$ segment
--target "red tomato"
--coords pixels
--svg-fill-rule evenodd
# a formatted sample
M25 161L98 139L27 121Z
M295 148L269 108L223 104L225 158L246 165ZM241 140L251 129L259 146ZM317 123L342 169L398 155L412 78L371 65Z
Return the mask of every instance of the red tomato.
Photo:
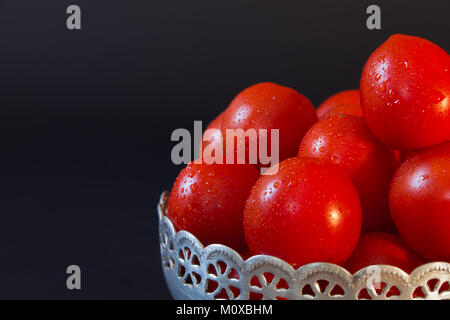
M351 90L347 90L339 92L331 96L319 105L317 112L319 119L322 119L325 115L328 112L336 107L344 104L348 105L349 104L359 106L360 104L360 95L359 90L355 89Z
M372 265L390 265L398 267L408 273L410 273L417 267L423 264L424 262L421 257L405 245L401 239L397 236L392 234L380 232L370 233L362 234L358 243L350 258L348 260L344 266L352 274L365 267Z
M335 166L319 164L312 159L298 158L291 158L281 162L278 167L278 172L274 174L276 167L269 169L268 174L260 177L253 188L246 202L244 214L244 230L246 242L252 254L268 254L276 256L298 267L305 264L315 262L327 262L341 264L349 257L358 240L361 227L361 210L358 195L353 185L345 173Z
M339 116L348 114L357 116L362 117L362 112L361 108L359 104L343 104L338 106L337 106L325 113L320 119L322 119L330 117Z
M223 141L221 131L223 115L223 112L218 116L209 124L204 133L202 138L202 142L201 149L202 158L204 161L209 154L205 154L205 150L211 150L211 156L214 157L216 149L217 151L219 147L223 150ZM210 129L214 129L216 130L212 136L208 139L204 140L206 132ZM225 163L224 161L221 163Z
M295 155L299 144L303 136L312 124L317 121L317 116L313 105L307 98L293 89L272 83L259 83L244 90L236 96L224 113L222 125L222 134L226 141L226 129L243 129L241 130L255 129L257 133L261 129L279 129L279 161ZM267 150L270 152L270 134L268 131L268 139L269 145ZM246 154L248 154L248 144L247 142Z
M252 165L243 165L195 164L191 163L179 173L172 189L168 202L167 214L178 230L186 230L192 233L205 245L216 243L227 245L237 250L245 248L245 244L242 226L243 212L245 201L253 185L259 176L259 171Z
M450 62L449 55L442 49L428 40L410 36L396 34L392 36L372 53L365 65L362 73L360 85L361 95L361 104L364 117L370 129L384 144L400 150L408 150L431 146L450 139Z
M395 159L396 159L396 164L397 162L396 168L398 168L398 167L402 162L405 156L404 154L397 150L393 150Z
M314 158L325 164L335 164L341 167L349 175L359 194L361 202L363 218L362 227L363 231L391 231L395 230L388 208L388 190L391 179L397 166L397 162L394 152L380 143L374 138L361 117L350 115L342 115L337 117L327 118L321 120L312 127L305 136L299 148L298 156Z
M392 216L401 236L408 245L424 257L431 260L438 260L450 262L450 235L449 231L450 223L450 141L409 155L396 172L392 182L389 197L389 202Z

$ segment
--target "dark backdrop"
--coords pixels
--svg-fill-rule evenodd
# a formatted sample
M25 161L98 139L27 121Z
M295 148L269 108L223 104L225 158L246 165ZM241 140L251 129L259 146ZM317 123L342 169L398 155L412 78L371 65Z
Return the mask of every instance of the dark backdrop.
M160 270L157 228L156 204L161 191L169 188L181 167L173 165L170 160L170 134L176 128L183 127L192 130L193 120L210 121L242 89L256 82L271 81L293 87L310 98L316 105L335 91L357 87L362 65L372 50L393 33L404 33L426 37L449 51L449 1L324 1L170 0L70 0L37 1L0 0L0 195L0 298L170 298ZM66 9L69 4L79 4L82 10L82 31L68 31L65 26ZM365 28L366 7L374 2L382 8L382 30L370 31ZM77 263L82 269L82 291L66 290L66 266Z

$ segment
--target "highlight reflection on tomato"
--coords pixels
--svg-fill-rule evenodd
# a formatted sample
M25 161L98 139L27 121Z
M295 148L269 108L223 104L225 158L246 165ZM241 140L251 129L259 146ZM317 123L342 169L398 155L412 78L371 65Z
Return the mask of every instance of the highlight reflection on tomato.
M197 164L191 163L179 173L172 189L168 202L167 214L178 230L186 230L194 234L205 245L213 243L225 244L237 250L245 249L245 244L242 225L242 219L245 201L253 185L259 176L259 172L253 165L223 164Z
M391 214L401 236L408 245L424 257L430 260L450 261L450 235L449 231L450 221L450 141L443 144L410 154L397 170L391 184L389 199Z
M312 124L318 120L314 107L308 98L293 89L273 83L260 83L249 87L238 94L233 100L223 114L222 131L225 142L227 129L241 129L245 131L249 129L254 129L257 133L261 129L271 130L275 129L279 130L279 157L280 161L289 157L295 156L300 142L304 135ZM267 150L271 150L271 143L269 134ZM248 144L247 146L246 154L248 154Z
M396 231L388 209L388 191L390 182L398 163L394 150L388 148L377 141L365 124L364 120L360 117L349 115L343 115L323 119L314 125L305 136L299 148L298 156L313 158L324 164L334 164L340 167L349 175L359 194L361 202L363 218L363 231L386 231L390 232Z
M320 164L313 160L304 158L290 158L280 163L277 174L261 176L252 189L246 203L244 214L244 229L246 242L252 254L269 254L279 257L296 266L318 261L342 264L349 257L359 237L361 226L361 209L357 192L350 180L340 169L332 165Z
M416 37L397 34L392 36L372 53L365 65L361 77L360 85L361 95L361 105L364 117L369 127L376 137L386 145L402 151L432 146L450 139L450 59L447 52L428 40Z

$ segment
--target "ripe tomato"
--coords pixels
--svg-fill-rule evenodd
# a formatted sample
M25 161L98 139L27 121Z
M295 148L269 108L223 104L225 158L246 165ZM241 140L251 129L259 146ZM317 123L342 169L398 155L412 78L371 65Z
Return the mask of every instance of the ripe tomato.
M317 114L320 120L324 117L326 113L338 106L346 104L347 105L353 105L360 106L360 95L359 90L355 89L351 90L347 90L339 92L333 95L328 98L323 102L319 106L317 110Z
M384 144L400 150L409 150L431 146L450 139L450 62L449 55L442 49L428 40L410 36L397 34L392 36L372 53L364 66L360 82L361 98L361 105L364 117L370 129Z
M397 236L392 234L380 232L370 233L362 234L358 243L350 258L347 261L344 266L352 274L365 267L372 265L390 265L398 267L408 273L410 273L417 267L424 263L423 259L417 254L404 244L402 240Z
M325 113L320 119L323 119L329 117L339 116L348 114L357 116L362 117L362 112L361 108L359 104L343 104L338 106L337 106Z
M204 133L202 139L201 152L203 160L207 159L209 154L209 150L211 150L211 156L214 157L215 155L215 150L221 147L224 152L223 141L221 131L223 115L223 112L218 116L209 124ZM205 139L206 132L210 129L215 129L214 133L209 139ZM225 164L225 161L221 162ZM207 150L207 153L204 151Z
M259 176L258 170L252 165L198 164L189 163L180 173L175 182L168 200L167 214L177 229L190 231L205 245L216 243L227 245L237 250L245 248L245 244L242 226L243 212L245 201L253 185Z
M398 161L393 151L380 143L374 138L361 117L350 115L343 115L336 117L322 119L311 128L305 136L299 148L298 156L314 158L325 164L335 164L341 167L348 174L359 193L362 209L363 218L362 227L363 231L393 231L395 228L389 213L388 202L388 193L389 185Z
M312 262L327 262L341 264L349 257L358 240L361 227L361 210L358 195L353 185L345 173L335 166L319 164L314 159L298 158L290 158L279 163L278 172L273 167L268 171L269 175L261 176L252 189L246 203L244 214L244 229L245 237L249 250L254 254L268 254L276 256L297 267Z
M399 167L403 160L405 156L404 154L397 150L393 150L395 159L396 159L396 170Z
M389 202L392 216L401 236L410 247L426 258L432 260L450 261L450 235L449 231L450 223L450 141L443 144L410 154L396 172L392 182L389 197Z
M226 139L226 129L241 129L245 131L249 129L255 129L257 134L260 129L279 129L279 161L295 155L299 144L303 136L312 124L317 121L317 116L313 105L307 98L293 89L272 83L259 83L248 88L239 93L224 112L222 126L222 133L225 141ZM270 134L268 131L268 152L270 152ZM246 155L248 158L248 142L246 148Z

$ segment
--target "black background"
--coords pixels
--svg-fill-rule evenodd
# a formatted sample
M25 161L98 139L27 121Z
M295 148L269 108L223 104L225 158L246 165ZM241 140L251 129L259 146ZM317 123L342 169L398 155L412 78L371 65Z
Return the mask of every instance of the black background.
M295 88L317 104L336 91L357 87L362 66L369 54L392 33L403 33L425 37L449 51L449 1L439 1L326 1L170 0L70 0L7 0L0 0L0 216L0 298L170 298L160 270L156 206L161 191L169 189L180 168L170 162L171 132L180 127L193 131L193 120L211 121L239 91L255 82L272 81ZM82 31L69 31L66 27L66 7L76 3L82 8ZM69 291L66 287L66 266L76 264L82 268L82 291ZM379 4L382 11L382 30L369 31L366 27L366 9L369 4Z

